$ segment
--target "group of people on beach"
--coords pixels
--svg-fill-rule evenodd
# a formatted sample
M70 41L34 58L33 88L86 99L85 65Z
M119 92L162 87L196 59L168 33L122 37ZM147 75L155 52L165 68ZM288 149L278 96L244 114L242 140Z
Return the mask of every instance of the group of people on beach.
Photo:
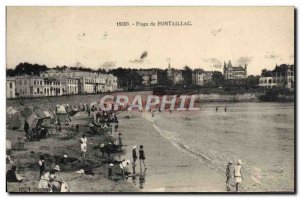
M235 166L234 166L232 161L229 161L226 167L226 187L227 191L231 191L231 186L235 181L235 189L237 193L239 190L240 185L242 181L242 162L241 160L237 160L237 162ZM234 182L233 180L234 178Z
M142 168L142 162L143 164L145 169L146 169L145 158L146 160L144 150L143 151L144 146L142 145L140 145L139 154L140 168ZM133 172L135 175L135 172L136 162L138 158L137 153L137 146L133 146L132 154L133 160L133 165L132 163L133 168Z

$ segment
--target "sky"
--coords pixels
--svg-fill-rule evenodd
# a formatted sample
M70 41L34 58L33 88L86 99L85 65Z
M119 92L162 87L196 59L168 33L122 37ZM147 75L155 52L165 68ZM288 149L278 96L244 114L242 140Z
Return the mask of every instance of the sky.
M77 66L83 66L95 69L102 68L109 69L119 67L144 68L160 68L164 69L168 67L169 61L173 68L182 68L186 65L194 69L199 68L210 71L222 71L224 62L232 61L234 66L248 64L248 75L259 75L262 69L273 69L276 64L294 64L294 7L288 7L7 7L7 24L6 35L7 53L6 68L13 68L21 62L43 64L53 68L58 65ZM157 26L159 21L175 21L190 22L192 26ZM129 22L130 26L117 26L117 22ZM137 26L136 22L148 23L148 26ZM149 26L152 21L155 26Z

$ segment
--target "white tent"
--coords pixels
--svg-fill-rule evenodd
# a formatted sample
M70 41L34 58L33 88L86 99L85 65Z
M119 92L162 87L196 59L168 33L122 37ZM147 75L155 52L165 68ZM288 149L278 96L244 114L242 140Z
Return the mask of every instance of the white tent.
M69 121L67 122L71 121L70 117L65 108L63 105L57 105L56 108L56 118L58 122L62 122Z
M22 125L21 117L19 111L15 110L13 107L9 107L7 110L7 117L6 119L7 127L11 129L19 129Z

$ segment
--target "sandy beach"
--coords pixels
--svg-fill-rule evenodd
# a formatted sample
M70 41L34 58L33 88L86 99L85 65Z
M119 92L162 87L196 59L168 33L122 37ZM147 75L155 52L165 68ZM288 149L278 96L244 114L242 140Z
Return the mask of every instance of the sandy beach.
M153 123L149 118L152 114L148 113L131 112L129 113L123 113L130 116L130 119L122 119L120 122L121 127L120 132L123 132L124 136L124 142L127 146L126 148L127 152L124 157L127 159L132 159L131 152L132 146L142 144L144 147L146 158L146 166L147 166L145 182L144 184L136 184L142 191L151 192L176 192L221 192L225 191L225 177L218 173L210 169L185 153L181 151L160 135L158 131L155 130ZM134 183L130 178L129 182ZM137 165L138 171L140 166Z
M26 142L25 149L21 151L13 150L13 156L14 164L7 164L7 170L13 165L25 167L25 172L21 174L27 181L17 184L9 183L8 192L18 192L20 187L37 187L39 170L37 163L40 155L47 154L47 166L52 167L59 157L67 154L71 161L69 165L61 165L61 176L69 185L72 192L225 192L225 171L226 163L230 160L242 159L245 176L240 191L245 192L284 191L289 192L293 191L294 181L294 160L293 155L294 151L293 142L294 138L293 115L294 108L292 104L268 103L252 103L206 103L200 104L200 111L194 112L155 112L154 119L150 113L134 111L117 113L119 120L119 128L112 136L117 137L118 133L122 133L123 141L123 152L114 154L115 160L132 159L132 146L144 145L146 169L140 170L140 163L137 164L135 177L130 177L126 180L113 181L108 179L108 164L102 160L100 150L93 148L103 142L108 136L98 135L87 135L88 147L87 158L83 159L80 153L80 138L83 133L89 133L87 112L79 112L72 120L69 127L63 126L62 133L51 133L48 138L40 141ZM50 98L15 100L9 100L7 105L20 109L25 106L34 106L37 99L42 104L41 109L50 110L58 103L62 104L66 103L73 104L77 103L69 97L54 97ZM22 128L18 130L7 129L6 133L7 139L11 140L13 148L17 147L18 137L23 138L25 134ZM89 102L97 101L100 95L76 96L76 101ZM77 174L76 171L83 167L90 169L96 174L93 175ZM80 133L75 133L69 128L77 122L80 122ZM225 105L228 112L223 111ZM219 111L214 111L218 105ZM145 176L141 178L140 173Z
M71 132L70 127L62 127L62 132L58 134L56 133L50 135L47 139L43 139L39 141L27 142L26 141L24 150L18 151L14 150L12 155L14 163L12 164L7 164L7 170L13 165L24 167L24 172L19 174L26 180L21 183L8 183L7 188L7 192L19 192L19 188L26 187L37 188L39 175L38 162L40 154L46 156L46 168L49 169L56 164L60 164L61 170L60 177L67 183L70 188L71 192L137 192L140 190L122 179L115 181L108 179L108 164L104 161L107 159L102 159L100 150L93 148L106 140L107 136L99 135L87 135L88 141L88 148L87 157L83 158L81 155L79 140L82 134L88 130L87 125L86 112L81 112L73 118L73 123L79 122L81 126L79 133L75 134ZM18 148L18 138L24 138L24 132L21 130L16 131L7 129L7 139L10 139L12 144L12 148ZM91 170L95 174L91 175L81 174L76 173L80 168ZM69 160L68 163L64 164L58 162L63 155L67 155ZM116 154L112 154L113 157L119 155L117 152Z

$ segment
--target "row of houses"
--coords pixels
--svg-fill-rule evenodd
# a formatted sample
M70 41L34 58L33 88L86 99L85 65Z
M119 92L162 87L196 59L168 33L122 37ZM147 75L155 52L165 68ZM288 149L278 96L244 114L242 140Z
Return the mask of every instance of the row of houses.
M58 70L52 69L43 73L38 76L27 75L12 77L8 77L6 82L6 86L7 98L24 97L31 97L54 96L68 95L81 94L89 94L107 92L111 92L117 90L118 86L117 82L117 78L111 74L101 74L94 72L89 72L79 71L67 69L63 70Z
M289 65L284 64L277 66L271 71L263 70L263 71L259 80L259 86L266 88L275 88L273 87L287 88L293 90L295 85L294 77L295 77L294 65Z
M170 63L167 70L156 69L144 70L139 70L138 73L142 78L142 85L145 86L150 86L161 85L165 84L167 79L172 85L179 85L183 83L184 79L183 74L183 70L171 68ZM209 71L205 71L201 69L196 69L192 72L192 76L191 76L193 84L199 85L203 85L205 83L211 81L213 72Z
M157 69L149 70L139 71L139 73L142 77L142 83L144 86L159 85L160 85L162 80L163 82L166 78L171 81L173 85L181 84L182 83L184 79L183 74L183 70L171 68L170 62L166 71ZM237 66L233 66L230 60L229 59L228 63L224 62L223 73L224 79L229 80L234 80L243 79L247 78L247 67L246 63L243 68L241 65ZM192 79L192 84L201 86L208 82L212 81L213 71L205 71L202 69L196 69L192 71L192 75L190 76Z

